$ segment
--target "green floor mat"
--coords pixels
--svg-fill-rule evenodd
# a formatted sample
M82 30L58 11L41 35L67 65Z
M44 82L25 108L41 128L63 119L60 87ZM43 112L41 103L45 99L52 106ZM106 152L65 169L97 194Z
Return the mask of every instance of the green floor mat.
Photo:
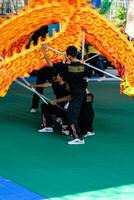
M43 196L50 197L52 200L63 199L69 200L74 199L81 200L100 199L118 199L114 196L127 200L134 198L134 158L133 154L134 140L134 99L126 96L119 93L119 82L93 82L88 84L90 89L94 94L95 98L94 102L95 116L94 130L96 134L94 136L86 138L85 145L68 146L67 142L70 138L66 136L61 136L60 133L56 132L52 134L39 134L37 131L40 125L40 108L37 114L30 113L32 93L14 83L5 98L0 98L0 176L7 178ZM48 89L44 92L48 97L52 97L52 92Z

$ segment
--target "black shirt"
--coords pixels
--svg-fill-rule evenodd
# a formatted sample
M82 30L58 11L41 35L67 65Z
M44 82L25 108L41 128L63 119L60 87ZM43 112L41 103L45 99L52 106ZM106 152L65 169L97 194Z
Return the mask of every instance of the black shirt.
M52 81L52 88L54 93L56 97L56 99L61 98L65 96L66 96L70 95L70 91L69 90L66 82L62 85L61 86L58 82ZM63 102L61 103L57 103L61 106L64 107L64 105L68 102Z
M88 67L84 65L79 62L73 62L70 64L63 64L64 66L63 65L64 73L64 77L65 79L68 83L70 88L70 92L72 96L75 94L81 93L83 90L84 92L87 86L87 82L84 78L88 76L89 74L89 69Z
M79 92L84 90L84 92L87 86L87 81L83 78L88 77L89 73L89 67L86 67L88 66L82 64L79 62L73 62L70 64L57 63L54 67L55 69L53 70L57 72L55 73L60 73L60 75L64 78L62 79L66 80L69 85L70 89L71 96L74 92L79 91Z

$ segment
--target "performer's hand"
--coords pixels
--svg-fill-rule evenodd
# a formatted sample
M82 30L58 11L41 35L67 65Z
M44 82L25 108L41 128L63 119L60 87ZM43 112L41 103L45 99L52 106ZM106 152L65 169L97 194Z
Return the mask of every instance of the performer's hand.
M53 85L50 83L45 83L44 86L46 88L51 87Z
M35 85L31 84L28 86L31 88L35 87Z
M1 55L0 57L0 61L4 61L4 59Z
M54 101L53 99L50 103L53 105L56 105L57 103L56 99Z
M47 49L47 45L45 44L41 44L41 49L45 51Z
M80 60L80 63L83 64L84 64L84 61Z

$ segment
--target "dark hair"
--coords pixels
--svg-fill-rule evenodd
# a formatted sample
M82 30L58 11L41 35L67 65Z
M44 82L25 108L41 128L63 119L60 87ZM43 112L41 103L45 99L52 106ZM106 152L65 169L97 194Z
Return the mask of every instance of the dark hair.
M66 72L64 72L64 70L63 63L59 62L60 63L55 63L53 66L53 76L57 76L59 74L64 80L66 76Z
M69 57L69 55L73 57L76 57L77 55L77 48L74 46L70 46L66 49L66 53Z

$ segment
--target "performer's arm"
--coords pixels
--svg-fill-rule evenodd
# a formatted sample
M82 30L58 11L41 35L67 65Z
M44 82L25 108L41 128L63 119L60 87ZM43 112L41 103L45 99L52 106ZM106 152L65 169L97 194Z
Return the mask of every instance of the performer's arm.
M51 101L51 104L54 105L58 103L66 102L70 100L71 96L70 95L66 95L68 96L65 96L61 98L56 99Z
M41 47L42 51L44 55L44 57L46 61L49 66L53 67L53 64L50 60L47 54L46 49L47 48L46 45L42 44Z
M34 87L38 87L45 88L52 87L52 84L50 83L45 83L43 84L35 84L30 86Z

